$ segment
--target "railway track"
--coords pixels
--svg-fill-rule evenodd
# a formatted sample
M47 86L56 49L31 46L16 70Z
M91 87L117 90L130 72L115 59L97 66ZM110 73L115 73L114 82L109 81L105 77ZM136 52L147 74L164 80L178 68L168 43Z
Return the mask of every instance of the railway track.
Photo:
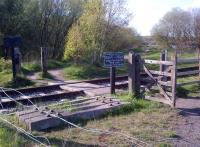
M32 102L36 103L40 102L53 101L58 101L64 99L72 99L78 96L83 96L84 92L80 90L81 91L68 91L64 89L61 89L62 85L67 85L65 84L56 84L58 85L53 85L43 86L39 87L25 88L14 90L13 89L4 91L0 90L0 97L3 108L11 108L16 106L16 101L30 106L30 102L28 100L29 98ZM108 78L100 78L96 79L90 80L85 80L76 82L66 83L69 84L88 83L100 85L104 85L106 87L110 87L109 83L110 79ZM126 75L122 75L124 76L120 76L116 77L116 89L120 89L124 88L128 86L128 76ZM198 67L192 67L188 68L184 68L178 69L179 72L183 72L193 70L198 70ZM143 77L147 77L147 75L143 73L141 73L142 78ZM15 102L14 100L11 100L15 98ZM11 99L9 97L13 98ZM144 84L146 83L141 83Z

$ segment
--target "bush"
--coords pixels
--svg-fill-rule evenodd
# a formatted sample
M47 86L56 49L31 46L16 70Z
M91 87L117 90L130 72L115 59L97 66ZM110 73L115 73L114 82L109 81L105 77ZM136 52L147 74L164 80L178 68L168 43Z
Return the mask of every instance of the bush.
M4 72L9 70L10 71L12 67L12 64L10 60L6 60L2 58L0 58L0 72Z

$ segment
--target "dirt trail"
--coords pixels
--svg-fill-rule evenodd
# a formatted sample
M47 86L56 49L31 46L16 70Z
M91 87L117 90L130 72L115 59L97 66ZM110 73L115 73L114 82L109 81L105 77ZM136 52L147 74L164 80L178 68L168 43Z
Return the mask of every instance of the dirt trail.
M48 70L48 72L52 77L52 79L38 79L39 77L39 72L31 73L27 75L27 78L37 83L43 84L56 83L64 83L68 84L66 83L76 82L76 80L66 80L64 77L63 69L51 69L53 70Z

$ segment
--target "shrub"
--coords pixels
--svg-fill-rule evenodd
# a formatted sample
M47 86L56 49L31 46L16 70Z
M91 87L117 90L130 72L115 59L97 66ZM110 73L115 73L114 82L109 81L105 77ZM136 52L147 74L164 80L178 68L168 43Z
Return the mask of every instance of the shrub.
M10 60L6 60L2 58L0 58L0 72L11 70L12 66L12 64Z

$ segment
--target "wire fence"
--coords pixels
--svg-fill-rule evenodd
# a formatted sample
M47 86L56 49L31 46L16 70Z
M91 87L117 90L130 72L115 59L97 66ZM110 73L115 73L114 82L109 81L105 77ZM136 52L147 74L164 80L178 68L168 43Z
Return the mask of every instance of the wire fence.
M110 135L117 135L121 138L125 139L126 140L131 144L133 144L138 147L150 146L149 144L134 137L125 133L112 131L107 130L103 130L95 128L88 128L79 126L58 116L58 115L53 114L49 114L49 112L42 110L31 101L27 96L20 92L14 89L10 88L6 88L0 87L0 90L11 100L12 100L17 104L25 108L26 109L32 108L34 107L37 111L48 114L49 115L54 118L56 118L69 125L80 130L85 132L94 134L99 136L103 134ZM0 118L3 122L7 123L15 128L20 132L24 134L37 143L43 146L50 146L50 142L48 139L48 138L40 136L34 136L34 135L15 125L2 117L0 117ZM15 99L10 96L6 93L6 90L12 90L18 93L22 96L28 100L33 107L26 105L23 104L19 102ZM38 140L37 138L45 138L45 139L47 142L48 143L44 143ZM112 146L105 143L100 142L101 145L106 146ZM6 115L8 115L15 114L13 113L9 114ZM3 105L1 105L2 107L3 109Z

